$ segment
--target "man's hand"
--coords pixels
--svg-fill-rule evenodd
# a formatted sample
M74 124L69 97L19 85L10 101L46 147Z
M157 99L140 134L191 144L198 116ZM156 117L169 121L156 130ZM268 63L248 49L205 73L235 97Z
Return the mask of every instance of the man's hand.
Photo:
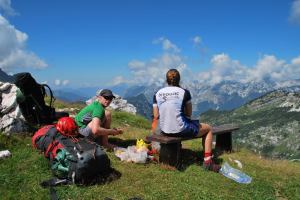
M112 129L113 131L113 135L119 135L123 133L123 130L120 128L114 128Z

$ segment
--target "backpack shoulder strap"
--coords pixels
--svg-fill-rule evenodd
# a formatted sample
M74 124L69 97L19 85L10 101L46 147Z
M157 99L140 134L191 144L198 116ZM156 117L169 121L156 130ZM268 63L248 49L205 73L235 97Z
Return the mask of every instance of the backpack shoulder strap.
M52 178L48 180L46 180L40 183L40 185L44 188L45 188L49 187L50 195L50 199L53 200L57 200L59 199L57 195L56 190L54 188L55 186L62 185L72 184L73 183L66 179L59 179L55 177Z
M45 97L46 93L44 88L46 88L44 87L48 88L50 95L50 107L52 107L52 102L53 104L55 100L56 100L54 96L53 97L53 93L50 87L46 84L41 84L41 85L43 89L44 94L43 94Z
M67 179L61 179L54 177L52 178L41 182L40 184L43 188L55 186L60 185L70 184L71 182Z

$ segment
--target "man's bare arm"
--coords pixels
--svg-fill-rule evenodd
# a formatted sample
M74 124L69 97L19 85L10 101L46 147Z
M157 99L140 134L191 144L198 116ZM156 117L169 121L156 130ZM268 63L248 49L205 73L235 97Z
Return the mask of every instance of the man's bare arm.
M91 120L93 121L89 124L89 128L90 127L92 131L95 136L108 135L118 135L123 133L123 130L121 129L108 129L101 127L101 120L99 118L95 117Z

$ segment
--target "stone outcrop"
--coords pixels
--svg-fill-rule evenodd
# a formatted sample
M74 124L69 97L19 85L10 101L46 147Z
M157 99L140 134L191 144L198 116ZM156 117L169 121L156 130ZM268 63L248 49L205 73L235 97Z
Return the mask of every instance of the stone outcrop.
M116 98L114 99L110 105L111 108L118 111L123 111L128 112L134 114L136 114L137 110L136 111L136 107L131 104L127 102L127 100L121 98L120 96L116 95L115 96Z
M8 135L15 133L25 132L28 130L28 126L26 124L25 120L17 103L16 97L16 93L18 88L13 84L6 82L0 82L0 120L1 118L0 125L0 132L4 133Z
M0 82L0 132L9 135L19 133L27 132L29 128L25 120L17 103L17 92L18 88L15 85L8 82ZM114 110L128 112L134 114L137 112L136 107L128 103L127 100L122 99L119 95L114 94L116 97L112 102L109 107L109 108ZM94 101L96 97L93 97L85 102L89 104ZM73 117L75 116L70 115ZM76 111L79 112L79 110Z
M109 107L111 109L118 111L122 111L134 114L136 114L137 110L136 107L131 104L126 101L128 100L123 99L118 95L114 94L114 96L117 98L114 98ZM93 102L96 98L95 96L90 99L86 101L87 106L88 105Z

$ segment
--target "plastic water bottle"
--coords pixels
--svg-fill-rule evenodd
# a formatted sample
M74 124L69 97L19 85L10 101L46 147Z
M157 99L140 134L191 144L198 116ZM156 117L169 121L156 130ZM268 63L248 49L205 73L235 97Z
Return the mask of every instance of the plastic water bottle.
M231 179L239 183L247 184L251 183L252 179L252 178L241 171L232 167L226 162L222 165L222 166L219 172L226 177Z

